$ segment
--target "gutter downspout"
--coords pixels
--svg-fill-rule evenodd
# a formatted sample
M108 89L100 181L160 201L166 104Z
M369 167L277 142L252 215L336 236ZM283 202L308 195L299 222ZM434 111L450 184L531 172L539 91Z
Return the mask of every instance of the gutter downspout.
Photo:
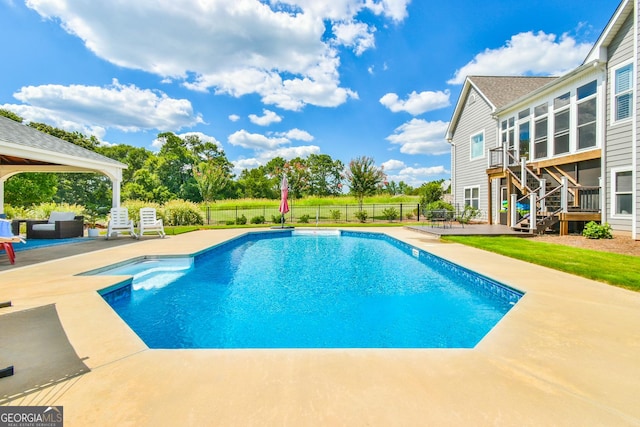
M635 206L631 208L633 213L632 220L632 227L631 236L634 240L638 240L638 218L640 214L638 210L639 203L638 186L639 173L638 168L638 139L637 135L638 119L638 70L638 19L638 0L634 0L634 51L633 56L635 76L635 89L633 92L634 118L632 122L632 178L632 202Z

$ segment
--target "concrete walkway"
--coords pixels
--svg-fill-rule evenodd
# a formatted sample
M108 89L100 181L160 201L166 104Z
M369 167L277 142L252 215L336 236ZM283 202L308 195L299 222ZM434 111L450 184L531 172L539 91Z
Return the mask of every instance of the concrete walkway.
M14 405L64 405L65 426L162 426L167 425L248 426L316 426L320 425L381 426L640 426L640 294L453 243L441 243L437 237L402 228L366 229L385 233L526 292L525 296L474 349L196 350L150 350L95 292L122 279L108 276L79 276L75 274L142 255L192 253L244 233L248 230L209 230L128 244L0 272L0 301L12 299L15 307L0 309L1 314L54 303L70 343L91 372L10 402Z

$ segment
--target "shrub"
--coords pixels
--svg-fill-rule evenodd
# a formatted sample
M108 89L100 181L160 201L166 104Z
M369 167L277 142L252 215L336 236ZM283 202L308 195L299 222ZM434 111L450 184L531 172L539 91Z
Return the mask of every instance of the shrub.
M202 212L199 206L192 202L181 200L172 200L164 204L164 220L169 225L200 225L204 224L204 220Z
M250 223L253 224L264 224L266 221L264 216L256 216L252 218L251 217Z
M607 223L603 224L599 224L594 221L588 222L583 230L583 236L589 239L609 239L613 238L611 231L611 226Z
M164 213L164 209L158 203L152 202L148 202L141 200L133 200L128 200L122 203L122 207L127 207L128 211L129 218L134 220L135 224L139 222L139 212L141 208L150 207L155 208L159 218L162 218L164 223L168 224Z
M33 206L28 212L28 217L36 219L48 219L52 211L63 212L73 212L77 215L81 216L84 214L85 208L80 205L64 203L58 204L54 202L48 203L42 203L38 205Z
M466 224L470 222L470 220L480 216L480 210L469 205L466 205L462 213L457 217L457 221L462 224Z
M299 222L302 223L308 223L311 215L305 214L299 218Z
M332 220L336 220L336 221L340 219L341 215L341 214L340 210L336 210L338 209L334 210L330 210L330 217Z
M366 222L366 220L368 217L368 215L366 211L362 210L355 212L354 216L362 223Z
M271 220L272 222L276 224L280 224L286 222L286 217L283 217L283 215L272 215Z
M235 225L235 221L233 220L227 220L225 224L229 226L234 225Z
M244 225L247 223L247 219L245 215L243 214L235 220L237 226L238 225Z
M12 206L8 204L4 204L4 212L8 219L25 219L29 217L29 210L23 207L16 206L16 207Z
M392 221L398 218L399 214L396 208L395 207L391 207L383 210L382 213L383 217L390 221Z

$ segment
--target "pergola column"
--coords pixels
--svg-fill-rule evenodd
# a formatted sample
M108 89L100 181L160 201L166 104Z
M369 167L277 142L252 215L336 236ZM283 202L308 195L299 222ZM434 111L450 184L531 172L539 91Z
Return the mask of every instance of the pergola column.
M4 213L4 179L0 178L0 214Z
M120 207L121 195L120 193L121 189L121 180L112 178L112 207L116 208Z

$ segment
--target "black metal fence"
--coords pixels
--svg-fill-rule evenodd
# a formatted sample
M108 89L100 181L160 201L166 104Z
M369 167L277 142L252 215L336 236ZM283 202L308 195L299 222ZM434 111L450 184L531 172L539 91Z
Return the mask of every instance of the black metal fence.
M363 204L361 208L358 204L333 205L298 206L293 203L289 205L290 211L284 216L285 223L315 224L320 223L379 222L418 222L423 219L419 204L415 203L381 204ZM253 224L269 223L280 224L282 216L277 206L271 205L237 206L214 206L204 206L203 211L205 224L212 225Z

